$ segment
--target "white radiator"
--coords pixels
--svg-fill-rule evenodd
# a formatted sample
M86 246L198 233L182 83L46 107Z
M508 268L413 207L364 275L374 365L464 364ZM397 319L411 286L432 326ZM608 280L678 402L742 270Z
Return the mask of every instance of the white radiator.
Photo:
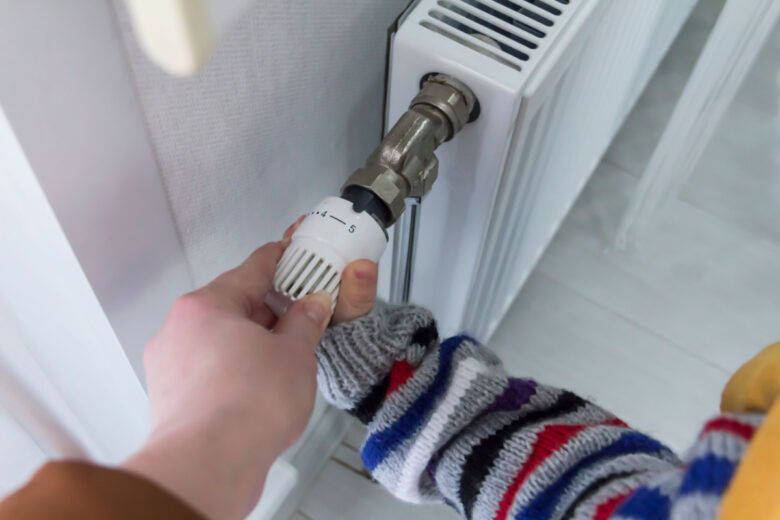
M481 117L439 150L440 176L435 187L419 208L415 253L409 266L398 252L392 267L383 266L386 295L398 298L405 271L411 272L410 301L432 308L445 334L464 330L486 342L518 293L695 3L689 0L433 0L420 0L410 8L393 40L387 121L394 122L407 107L425 74L432 72L448 73L470 85L481 103ZM412 226L410 210L396 232L394 248L404 250Z

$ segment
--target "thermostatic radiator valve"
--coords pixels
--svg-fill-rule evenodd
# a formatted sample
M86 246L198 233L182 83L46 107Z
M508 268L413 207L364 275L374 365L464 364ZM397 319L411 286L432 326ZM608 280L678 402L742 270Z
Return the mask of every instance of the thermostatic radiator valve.
M438 146L454 137L465 125L479 117L479 105L471 89L456 79L444 74L430 74L423 79L420 91L412 101L409 109L388 133L363 167L357 170L345 183L340 197L327 197L309 212L292 237L291 243L281 259L273 281L273 287L266 300L273 311L280 316L295 301L309 294L324 291L330 293L335 306L343 269L351 262L360 259L379 260L388 242L387 231L403 213L407 196L420 199L429 192L438 174L438 161L434 153Z

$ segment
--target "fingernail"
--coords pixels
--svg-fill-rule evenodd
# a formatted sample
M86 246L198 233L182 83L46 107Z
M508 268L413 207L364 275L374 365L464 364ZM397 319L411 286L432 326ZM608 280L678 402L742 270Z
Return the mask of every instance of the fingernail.
M289 238L291 237L296 229L297 224L294 224L287 229L286 229L283 235L283 239Z
M361 281L365 282L369 282L369 281L373 282L375 275L373 271L369 270L355 270L355 278Z
M317 324L321 325L325 325L330 318L332 302L331 296L326 292L318 292L308 297L304 303L304 313Z
M280 243L284 250L285 249L290 245L291 241L291 236L285 236L280 242Z
M286 248L289 244L292 236L303 221L306 217L306 215L301 215L292 225L287 228L283 235L283 239L279 242Z

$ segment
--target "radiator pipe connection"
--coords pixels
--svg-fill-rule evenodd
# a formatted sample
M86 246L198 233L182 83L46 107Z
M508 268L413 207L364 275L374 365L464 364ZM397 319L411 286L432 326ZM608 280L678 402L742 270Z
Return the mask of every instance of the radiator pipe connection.
M406 198L422 199L431 189L438 175L438 160L434 152L441 144L450 140L467 124L478 117L478 102L470 88L455 78L444 74L432 74L423 79L421 90L412 101L409 109L397 122L370 156L363 167L355 171L342 187L342 198L352 202L355 210L368 212L386 229L396 222L404 211Z

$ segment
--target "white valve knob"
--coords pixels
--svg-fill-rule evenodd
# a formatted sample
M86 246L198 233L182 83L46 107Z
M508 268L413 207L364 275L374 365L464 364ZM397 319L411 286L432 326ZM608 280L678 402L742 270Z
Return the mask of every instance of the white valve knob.
M334 307L338 294L342 272L349 263L359 259L369 259L377 263L387 244L387 235L383 227L368 213L355 211L350 201L337 197L328 197L318 204L306 217L292 236L291 243L280 260L266 302L277 315L283 314L293 302L307 295L322 291L330 292Z

